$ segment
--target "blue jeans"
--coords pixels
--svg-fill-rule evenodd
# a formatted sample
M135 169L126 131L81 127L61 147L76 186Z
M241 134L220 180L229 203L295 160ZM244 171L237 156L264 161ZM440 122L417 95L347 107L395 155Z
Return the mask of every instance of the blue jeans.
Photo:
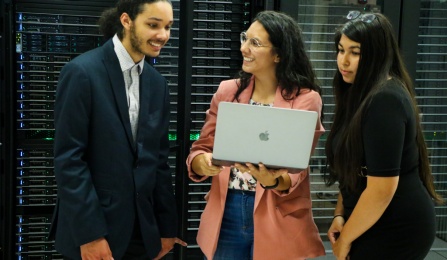
M226 200L225 208L216 251L212 260L249 260L253 259L253 249L254 233L253 216L255 192L237 190L229 189Z

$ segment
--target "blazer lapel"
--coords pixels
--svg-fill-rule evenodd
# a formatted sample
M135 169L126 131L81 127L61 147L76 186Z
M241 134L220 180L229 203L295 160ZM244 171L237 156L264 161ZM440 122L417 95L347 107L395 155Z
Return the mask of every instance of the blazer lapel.
M104 46L104 53L105 53L103 61L105 67L106 67L111 84L115 99L118 109L120 117L122 123L126 133L127 139L133 151L136 151L136 147L132 137L132 135L128 110L128 106L126 98L125 84L119 61L113 48L113 44L110 39Z
M240 93L239 98L239 103L248 104L250 99L251 99L254 89L254 77L252 77L250 81L248 86ZM233 101L236 102L237 102L237 100Z

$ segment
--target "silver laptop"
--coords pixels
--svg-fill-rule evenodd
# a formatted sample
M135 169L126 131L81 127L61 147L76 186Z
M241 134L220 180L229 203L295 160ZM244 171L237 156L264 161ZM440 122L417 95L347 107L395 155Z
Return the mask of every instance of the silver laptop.
M308 167L310 158L312 145L318 117L317 112L301 110L280 108L225 102L219 103L214 143L212 163L216 165L229 166L237 162L242 163L249 162L257 165L260 161L269 168L287 168L291 172L298 172Z

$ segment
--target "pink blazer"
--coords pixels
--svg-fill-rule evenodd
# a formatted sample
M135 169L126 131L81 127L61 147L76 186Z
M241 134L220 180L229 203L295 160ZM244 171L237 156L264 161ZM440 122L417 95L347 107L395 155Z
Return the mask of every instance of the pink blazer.
M307 169L297 174L290 174L292 185L287 192L279 192L275 190L265 190L258 184L256 188L254 211L254 260L267 259L286 260L312 258L324 255L325 251L317 228L313 220L310 190L310 183ZM229 181L230 167L226 167L221 173L213 178L206 206L201 216L200 224L197 237L197 242L201 249L208 259L212 259L217 246ZM198 140L193 143L190 153L187 159L188 173L191 181L200 182L208 178L208 176L199 176L191 170L192 159L199 154L213 151L214 134L219 102L223 101L238 102L233 100L237 87L235 79L222 82L214 95L209 109L206 113L206 119ZM283 99L278 87L273 106L278 107L316 111L321 115L322 103L320 95L316 91L302 90L299 96L289 101ZM253 80L248 87L242 92L239 98L241 103L248 103L253 91ZM325 132L320 120L317 121L313 144L314 149L320 136Z

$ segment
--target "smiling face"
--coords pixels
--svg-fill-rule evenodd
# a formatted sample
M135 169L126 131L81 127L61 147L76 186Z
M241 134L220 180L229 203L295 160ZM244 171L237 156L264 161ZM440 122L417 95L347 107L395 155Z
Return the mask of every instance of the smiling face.
M125 33L122 43L134 61L138 62L146 56L155 57L159 55L162 47L166 44L170 36L170 32L173 22L173 12L171 4L165 1L160 1L149 4L144 4L144 10L132 21L126 12L122 14L120 18L125 29Z
M270 74L275 73L276 66L279 61L278 55L273 52L273 45L269 40L269 36L267 32L260 22L254 21L246 32L247 39L243 44L242 42L240 50L242 54L243 58L243 63L242 67L243 71L256 75ZM254 45L255 41L258 45Z
M350 40L347 36L343 34L340 39L338 46L337 62L338 68L342 76L344 81L351 84L354 82L358 68L360 57L361 52L360 51L360 43Z

